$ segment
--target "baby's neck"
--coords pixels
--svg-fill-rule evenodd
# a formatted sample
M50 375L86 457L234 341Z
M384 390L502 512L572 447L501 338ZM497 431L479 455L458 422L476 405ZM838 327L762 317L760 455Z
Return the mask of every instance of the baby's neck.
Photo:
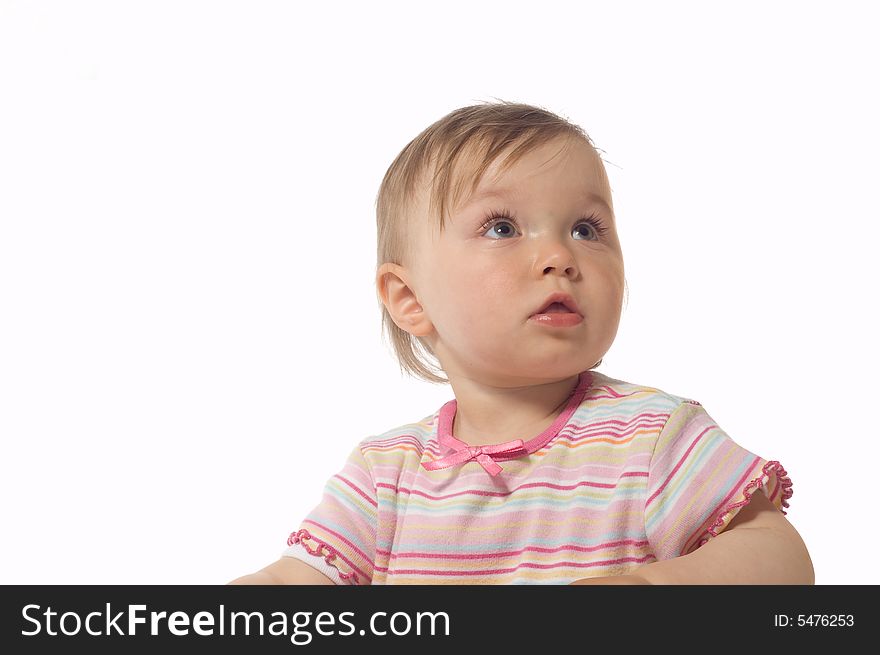
M491 433L482 433L471 430L466 426L459 425L457 415L452 426L452 436L470 446L481 446L498 444L517 439L521 439L526 442L538 435L555 422L556 416L546 418L539 422L520 428L510 428L500 429Z

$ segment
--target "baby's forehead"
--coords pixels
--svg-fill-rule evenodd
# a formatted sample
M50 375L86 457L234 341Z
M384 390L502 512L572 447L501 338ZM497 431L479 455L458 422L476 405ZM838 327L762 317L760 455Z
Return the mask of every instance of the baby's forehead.
M556 197L564 197L603 202L611 208L611 191L609 182L598 153L589 146L591 153L586 160L582 154L577 161L557 160L558 165L551 167L543 165L551 161L532 156L531 161L520 161L504 166L497 160L480 175L472 165L461 172L448 197L448 201L453 212L461 211L474 204L488 198L511 199L526 199L533 195L533 176L541 173L563 182L551 192Z

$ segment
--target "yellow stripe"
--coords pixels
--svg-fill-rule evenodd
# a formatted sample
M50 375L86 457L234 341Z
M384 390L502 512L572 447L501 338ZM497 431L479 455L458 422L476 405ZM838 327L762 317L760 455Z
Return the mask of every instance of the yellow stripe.
M621 490L639 490L645 488L644 478L630 483L619 483L615 488L592 491L588 488L582 487L575 490L522 490L505 497L489 498L482 496L475 498L465 494L452 498L438 500L426 499L412 494L406 504L407 509L414 507L431 511L438 511L456 505L462 505L474 508L493 508L513 500L544 500L549 499L572 500L572 497L562 495L577 493L577 498L604 499L610 499ZM510 511L530 511L522 508L515 508ZM394 491L385 489L391 495L395 495ZM630 499L623 499L623 503Z
M629 518L634 517L638 519L640 525L643 514L638 510L618 512L604 512L598 519L576 519L569 517L556 521L526 518L528 519L523 521L505 521L503 526L492 526L472 524L466 526L456 525L429 525L406 520L406 530L420 530L440 532L453 529L458 533L475 533L504 531L505 533L514 528L542 526L552 527L560 525L575 526L583 526L587 529L596 525L604 523L611 519L625 518L629 525ZM478 521L478 517L469 517Z

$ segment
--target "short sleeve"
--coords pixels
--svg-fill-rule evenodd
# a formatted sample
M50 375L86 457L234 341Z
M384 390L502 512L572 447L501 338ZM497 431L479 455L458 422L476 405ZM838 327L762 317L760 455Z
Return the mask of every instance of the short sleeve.
M672 411L656 442L649 469L647 495L645 506L645 527L648 540L658 560L671 559L693 551L724 530L742 506L747 505L753 493L760 488L778 510L789 506L788 501L792 494L792 484L785 470L778 461L768 461L738 445L716 423L700 404L692 400L685 400Z
M375 486L368 463L364 457L361 449L358 445L350 453L342 469L326 482L320 503L303 519L298 529L289 536L287 542L288 548L282 552L282 556L298 558L328 576L337 584L369 585L372 579L376 542L378 506Z

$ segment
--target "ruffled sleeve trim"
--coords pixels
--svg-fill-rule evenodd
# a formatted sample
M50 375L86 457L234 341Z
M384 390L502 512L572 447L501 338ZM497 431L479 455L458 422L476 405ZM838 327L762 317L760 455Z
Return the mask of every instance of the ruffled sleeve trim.
M331 546L313 536L305 529L300 529L290 535L287 541L287 546L301 545L307 553L314 556L323 558L324 562L335 569L338 573L339 577L346 583L355 585L360 584L357 573L347 569L344 560L336 550Z
M744 500L728 505L718 516L712 525L707 529L708 535L700 540L697 548L702 546L718 534L728 523L728 517L733 518L732 514L741 507L749 503L752 495L756 489L761 488L765 489L765 494L770 497L766 490L766 485L771 475L775 475L777 485L782 491L775 499L771 499L783 515L787 514L783 508L789 507L788 499L793 495L792 483L786 471L778 461L769 461L763 467L761 475L750 481L743 490Z

